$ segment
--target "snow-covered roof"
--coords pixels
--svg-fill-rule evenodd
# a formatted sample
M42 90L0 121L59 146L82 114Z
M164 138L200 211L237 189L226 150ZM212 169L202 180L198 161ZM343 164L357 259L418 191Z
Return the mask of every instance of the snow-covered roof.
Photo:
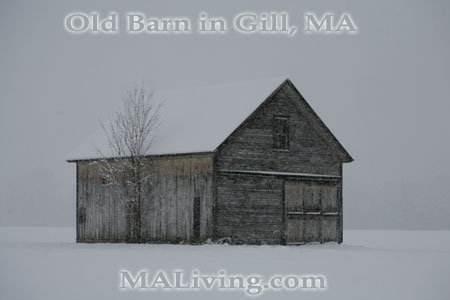
M160 119L161 123L156 130L154 139L148 155L179 154L183 153L212 152L265 100L287 79L283 78L276 78L255 80L231 84L226 84L158 93L155 98L162 103ZM103 130L100 128L69 155L68 161L85 160L99 158L99 150L107 157L109 152L107 138Z

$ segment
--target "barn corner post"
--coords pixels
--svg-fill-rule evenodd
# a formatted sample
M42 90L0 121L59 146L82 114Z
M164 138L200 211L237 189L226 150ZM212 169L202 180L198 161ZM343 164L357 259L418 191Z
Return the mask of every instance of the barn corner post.
M214 154L213 158L212 169L212 209L211 207L212 213L212 222L211 226L212 228L211 232L211 236L214 241L218 239L219 238L217 230L218 230L217 225L217 190L218 184L217 185L218 176L218 156L220 152L220 149L217 149Z
M75 164L76 168L76 209L75 216L76 234L76 243L80 243L81 242L80 238L80 234L79 213L79 194L80 196L79 189L79 169L78 162Z
M342 244L343 242L343 165L341 162L340 167L340 177L338 189L338 224L339 222L338 231L338 244Z
M279 243L281 244L279 245L287 245L287 216L286 197L286 183L289 181L286 179L284 179L282 185L282 199L281 203L282 221L282 225Z
M143 169L139 168L138 173L138 180L137 191L138 189L137 196L137 207L136 226L137 235L136 238L138 243L142 243L141 230L142 223L141 214L141 208L142 188L142 183L139 178L142 178L142 170Z

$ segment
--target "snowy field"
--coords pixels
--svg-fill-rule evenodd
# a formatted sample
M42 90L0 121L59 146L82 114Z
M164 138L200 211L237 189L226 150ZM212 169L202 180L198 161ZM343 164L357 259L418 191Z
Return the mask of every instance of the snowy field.
M208 290L183 292L177 291L155 291L119 290L119 270L127 269L133 272L143 269L152 271L182 269L188 273L195 269L205 273L217 273L220 269L231 273L247 275L256 273L268 278L276 274L323 274L327 280L327 291L266 291L256 299L450 299L450 231L344 231L344 245L329 244L285 247L281 246L244 246L210 245L196 246L180 245L74 244L74 228L25 228L3 227L0 231L0 299L183 299L222 299L249 298L243 291L226 291Z

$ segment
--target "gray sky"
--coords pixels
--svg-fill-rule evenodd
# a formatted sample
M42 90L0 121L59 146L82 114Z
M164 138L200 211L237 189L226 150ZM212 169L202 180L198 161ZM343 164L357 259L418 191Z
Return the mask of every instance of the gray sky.
M174 89L284 75L289 76L306 99L354 158L354 162L344 166L344 222L346 228L443 228L450 229L450 160L449 105L450 79L450 14L449 1L366 1L308 1L300 3L292 1L279 1L275 4L265 1L162 1L105 1L49 2L1 1L0 9L0 225L75 225L75 165L64 162L67 155L97 127L99 118L105 118L120 98L124 89L138 81L152 79L159 89ZM101 15L116 10L122 15L128 11L140 11L149 16L186 16L195 22L200 12L205 11L211 16L224 16L230 23L234 15L244 11L288 11L293 22L302 27L304 13L313 12L319 15L330 10L339 16L342 12L349 12L360 31L358 35L305 35L301 30L292 38L273 35L242 35L231 30L225 35L129 35L123 32L117 35L71 35L63 29L64 15L74 11L98 11Z

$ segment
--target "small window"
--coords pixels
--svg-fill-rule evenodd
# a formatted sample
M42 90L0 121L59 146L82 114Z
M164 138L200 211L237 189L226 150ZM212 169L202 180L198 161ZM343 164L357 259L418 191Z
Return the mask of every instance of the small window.
M289 119L286 117L276 117L278 116L274 117L273 126L273 149L278 150L288 150L289 148Z

